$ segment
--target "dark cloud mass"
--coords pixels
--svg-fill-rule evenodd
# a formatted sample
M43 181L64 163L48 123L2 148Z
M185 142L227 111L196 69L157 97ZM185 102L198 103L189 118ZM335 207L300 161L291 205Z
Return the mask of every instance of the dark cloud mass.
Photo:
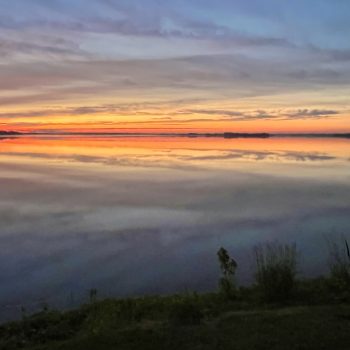
M312 110L308 109L290 110L267 111L263 110L259 110L251 112L243 112L226 110L204 109L192 109L188 110L183 110L182 113L197 114L212 115L217 116L222 118L214 120L234 120L238 121L251 120L261 120L265 119L269 120L276 119L284 119L282 120L291 119L289 120L308 119L331 118L338 115L340 111L334 110L320 110L316 109Z
M174 109L171 115L164 116L162 112L152 112L149 116L153 116L152 120L148 120L144 123L153 124L176 124L196 122L215 121L241 121L264 120L297 120L310 119L333 118L340 114L338 110L327 110L309 109L268 111L260 110L249 112L245 112L216 109ZM162 107L162 103L143 103L145 104L136 103L134 104L125 104L115 105L111 104L98 106L88 106L35 110L28 112L4 113L0 113L0 118L10 119L39 117L40 118L60 116L71 116L111 114L128 114L133 115L137 114L144 115L148 113L146 109L150 107L157 109ZM117 119L113 122L106 122L106 124L128 124L141 123L138 121L118 122ZM168 101L164 104L176 103L174 104L191 103L191 100L184 101ZM191 115L198 115L209 116L205 118L190 118ZM22 122L22 125L26 124ZM161 116L155 117L157 115Z
M339 114L339 111L333 110L321 110L315 109L311 110L307 109L299 109L299 110L292 112L287 113L285 116L290 119L314 119L331 117L335 116Z

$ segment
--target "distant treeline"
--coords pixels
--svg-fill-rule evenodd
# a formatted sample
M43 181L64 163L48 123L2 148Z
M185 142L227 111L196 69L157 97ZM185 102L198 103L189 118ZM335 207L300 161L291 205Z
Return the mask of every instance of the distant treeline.
M323 138L350 138L350 133L335 133L327 134L329 133L316 134L312 133L306 134L280 134L258 133L241 133L225 132L223 133L192 133L186 134L183 136L194 137L220 137L229 139L232 138L259 138L282 137L290 137Z
M284 137L307 138L350 138L350 133L296 133L286 134L254 133L237 133L233 132L213 133L198 133L194 132L188 133L139 133L117 132L101 132L98 131L94 132L60 132L54 133L46 132L24 133L27 135L50 135L91 136L116 136L114 137L123 136L156 137L179 137L202 138L223 138L227 139L244 138L261 138ZM4 131L0 131L0 135L23 135L21 133L10 131L8 132Z
M229 139L232 138L269 138L271 135L267 133L237 133L229 132L226 132L222 133L207 133L203 134L199 133L193 133L187 134L187 136L192 137L221 137Z
M317 138L350 138L350 133L310 133L306 134L272 134L269 136L280 137L298 137Z
M17 135L21 135L21 133L13 131L1 131L0 129L0 136L8 136Z

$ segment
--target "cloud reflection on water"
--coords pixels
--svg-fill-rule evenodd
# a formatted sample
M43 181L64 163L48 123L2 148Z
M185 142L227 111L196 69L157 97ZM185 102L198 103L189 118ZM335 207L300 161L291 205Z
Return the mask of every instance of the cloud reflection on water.
M0 284L0 305L16 305L44 298L50 303L66 305L68 296L73 294L77 303L88 288L97 287L103 295L122 295L165 292L189 289L203 290L215 288L218 274L215 254L218 247L224 245L232 251L240 265L240 280L246 283L251 275L249 250L253 244L266 240L296 241L304 255L302 270L308 274L317 274L325 268L326 260L322 239L323 235L350 232L350 165L347 160L350 144L342 140L307 140L274 141L228 140L224 141L161 139L75 139L19 138L3 141L0 146L0 184L1 188L0 209Z

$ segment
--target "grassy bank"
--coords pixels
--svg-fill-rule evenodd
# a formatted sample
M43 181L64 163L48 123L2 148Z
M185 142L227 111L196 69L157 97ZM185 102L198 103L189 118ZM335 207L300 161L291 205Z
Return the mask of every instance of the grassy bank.
M350 349L350 304L344 296L332 290L332 285L329 279L319 279L299 282L294 294L288 303L268 304L261 301L257 286L238 290L235 299L229 300L220 293L175 295L166 297L151 297L94 301L75 310L67 312L44 310L40 313L0 327L0 349L166 349L326 349Z
M223 247L218 252L218 258L222 274L219 280L219 288L217 292L204 294L190 293L178 295L122 299L113 299L98 301L98 292L94 288L89 292L90 302L76 310L65 312L50 310L47 306L37 315L27 316L24 311L22 321L10 323L0 326L0 350L23 349L85 349L156 349L270 349L350 349L350 252L347 240L342 248L336 244L331 245L330 276L303 280L296 278L297 250L295 245L266 244L255 247L256 265L255 284L249 287L237 287L235 280L236 270L239 266Z

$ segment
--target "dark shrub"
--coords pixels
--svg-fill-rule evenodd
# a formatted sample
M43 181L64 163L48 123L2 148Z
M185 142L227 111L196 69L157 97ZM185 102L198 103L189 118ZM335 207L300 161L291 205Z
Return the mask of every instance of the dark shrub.
M294 291L295 283L297 256L296 245L283 245L276 242L256 246L254 249L257 270L256 273L256 280L262 299L267 302L283 302L288 300Z
M234 277L237 268L237 264L235 260L230 257L226 249L220 248L217 254L220 264L220 268L222 272L222 276L219 281L219 287L220 291L226 298L231 299L237 296L237 290Z
M336 293L343 299L350 300L350 251L348 242L345 238L343 243L336 241L328 240L329 252L330 256L329 263L331 275L331 285Z
M96 303L97 299L97 289L90 289L89 292L89 297L90 303Z

